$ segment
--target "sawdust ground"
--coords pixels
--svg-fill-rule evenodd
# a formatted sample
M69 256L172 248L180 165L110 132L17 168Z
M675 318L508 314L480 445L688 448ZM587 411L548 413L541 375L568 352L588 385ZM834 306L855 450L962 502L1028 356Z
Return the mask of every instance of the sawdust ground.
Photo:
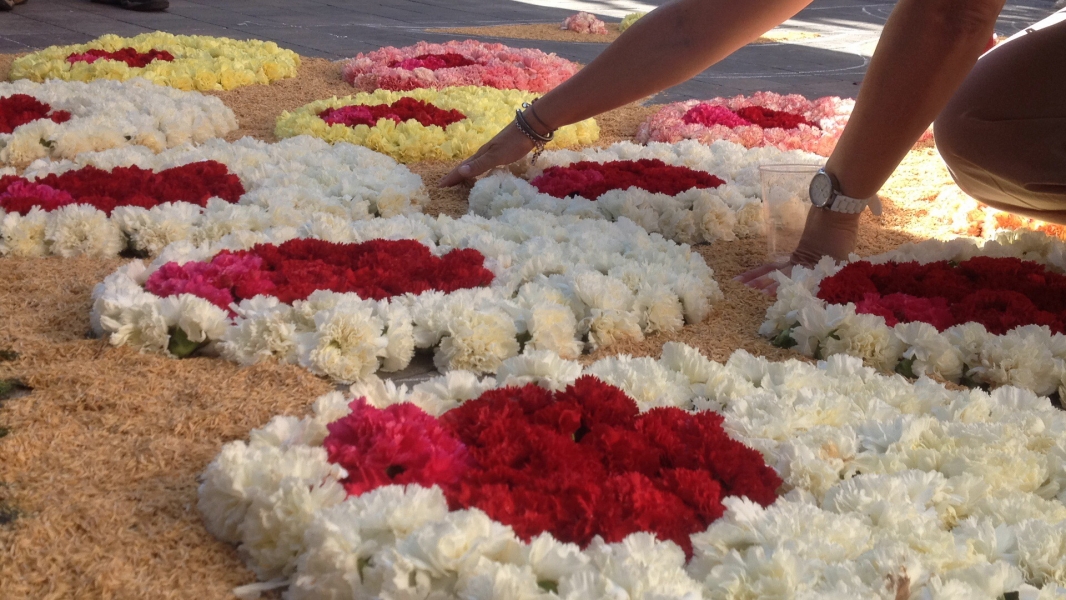
M19 353L15 361L0 361L0 379L18 379L32 388L31 394L0 402L0 426L10 431L0 442L0 598L223 598L235 586L254 581L231 546L218 542L203 529L196 507L197 476L227 440L246 439L248 431L279 414L303 415L313 398L331 389L330 384L297 367L268 364L243 369L219 359L174 360L136 353L89 337L90 290L123 260L0 258L0 349ZM771 346L755 334L771 299L732 281L732 277L765 261L765 242L754 239L696 247L714 270L726 297L708 320L672 336L660 335L608 352L656 355L665 341L676 339L697 346L714 359L724 360L738 347L775 359L795 356ZM885 251L907 241L942 234L943 224L927 212L928 203L951 181L932 147L913 150L882 191L887 209L880 223L864 216L859 251L863 255ZM242 134L273 140L273 121L279 112L322 97L350 93L333 62L306 58L296 79L217 94L237 112ZM428 212L462 215L466 208L465 189L439 190L432 184L457 162L411 164L425 179L433 199ZM652 108L629 106L601 117L602 144L630 138ZM0 74L5 74L11 56L0 56Z
M427 32L467 35L478 38L496 38L519 39L581 43L611 43L621 35L618 23L606 23L607 34L578 33L560 28L561 23L512 24L475 27L428 29ZM820 33L781 29L774 29L755 40L752 44L780 43L820 37Z

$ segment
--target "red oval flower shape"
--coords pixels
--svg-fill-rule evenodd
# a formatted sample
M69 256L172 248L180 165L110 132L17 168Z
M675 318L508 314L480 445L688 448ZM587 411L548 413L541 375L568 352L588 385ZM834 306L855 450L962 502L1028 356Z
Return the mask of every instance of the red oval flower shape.
M418 56L400 61L392 61L387 65L391 68L401 68L405 70L413 70L417 68L424 68L433 71L441 69L468 66L477 64L476 62L460 54L450 52L435 54L431 53L418 55Z
M484 256L474 249L458 249L437 257L425 245L415 240L373 240L356 244L333 243L315 239L294 239L279 245L260 244L247 251L222 251L209 262L168 263L151 275L145 283L146 290L160 297L189 293L205 299L225 309L232 303L259 295L273 296L286 303L307 299L316 289L358 294L361 298L380 300L408 293L417 294L432 290L447 292L489 285L495 276L484 265Z
M0 176L0 209L25 215L33 207L38 206L47 211L69 204L89 204L109 214L117 206L137 206L148 208L164 203L182 201L204 206L212 196L235 204L246 191L239 178L228 171L227 166L216 161L200 161L156 172L135 166L115 168L107 171L91 166L58 174L51 174L33 181L16 176Z
M640 415L635 402L619 389L587 375L562 392L553 393L534 385L492 390L442 415L439 428L417 409L407 409L409 422L387 428L375 425L394 416L356 404L357 412L333 426L325 443L331 459L355 474L359 484L348 488L352 494L392 483L414 482L424 486L440 485L452 510L477 507L494 519L511 527L526 541L547 530L559 540L586 546L597 535L613 543L636 531L653 532L659 539L676 541L691 557L690 535L703 530L724 513L723 496L742 495L765 506L772 503L782 482L759 453L730 438L721 427L722 416L711 412L690 413L679 409L659 408ZM380 477L385 465L401 465L392 478ZM424 436L413 435L412 428L425 430ZM352 436L351 431L370 431L366 435ZM409 437L415 441L405 445L397 441Z
M693 188L707 189L721 186L725 181L709 173L682 166L668 165L659 159L642 159L634 161L615 161L603 162L583 161L564 166L549 167L540 175L532 180L531 184L541 192L559 198L578 196L593 200L610 190L636 187L650 192L674 195Z
M705 103L700 103L691 108L681 117L686 124L699 124L705 126L723 125L732 128L749 125L757 125L763 128L797 129L799 124L818 129L817 125L798 114L785 111L778 111L758 106L749 106L734 110L722 106Z
M66 60L72 64L79 62L93 63L99 60L113 60L123 62L132 68L142 68L157 60L169 62L176 59L169 51L152 49L145 53L139 52L133 48L127 47L111 52L99 49L92 49L80 54L76 53L68 56Z
M318 114L327 124L339 124L352 127L359 125L375 126L380 119L385 118L398 123L413 119L425 126L435 125L444 128L453 123L463 120L467 117L457 109L445 110L423 101L408 97L405 97L391 104L365 105L351 105L338 108L330 108Z
M24 94L14 94L0 99L0 133L7 134L13 133L14 129L20 126L33 121L46 118L58 123L63 123L71 119L71 114L66 111L53 111L49 105L40 101L32 96Z
M1066 276L1049 271L1043 265L1014 258L977 257L955 265L943 260L922 265L915 262L874 265L864 261L849 264L836 274L823 280L820 285L818 297L832 304L856 303L857 313L881 315L891 327L900 322L927 322L941 331L955 325L970 322L981 323L992 334L1002 334L1019 326L1032 324L1049 326L1053 332L1066 333Z

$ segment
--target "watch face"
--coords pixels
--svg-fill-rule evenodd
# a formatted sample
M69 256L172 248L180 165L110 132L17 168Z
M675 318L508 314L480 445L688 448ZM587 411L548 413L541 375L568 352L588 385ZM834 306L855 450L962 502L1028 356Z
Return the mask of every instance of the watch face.
M812 178L809 188L810 199L813 205L817 207L824 207L828 202L833 192L833 184L830 176L821 170Z

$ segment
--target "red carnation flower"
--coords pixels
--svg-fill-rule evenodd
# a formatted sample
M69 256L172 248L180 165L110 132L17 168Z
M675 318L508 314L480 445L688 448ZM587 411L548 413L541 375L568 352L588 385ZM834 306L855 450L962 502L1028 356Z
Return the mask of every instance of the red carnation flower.
M79 62L92 63L98 60L113 60L123 62L132 68L142 68L156 60L168 62L172 61L176 58L167 51L152 49L145 53L141 53L134 49L128 47L111 52L99 49L91 49L83 53L77 53L69 55L66 60L72 64Z
M398 123L414 120L427 127L434 125L444 128L452 124L463 120L467 117L457 109L445 110L423 101L408 97L404 97L391 104L365 105L350 105L337 108L328 108L318 114L329 125L337 124L353 127L359 125L375 126L380 119L388 119Z
M29 95L23 94L14 94L10 96L0 98L0 134L12 134L15 128L33 121L46 118L58 123L63 123L71 119L71 113L64 111L53 111L50 106Z

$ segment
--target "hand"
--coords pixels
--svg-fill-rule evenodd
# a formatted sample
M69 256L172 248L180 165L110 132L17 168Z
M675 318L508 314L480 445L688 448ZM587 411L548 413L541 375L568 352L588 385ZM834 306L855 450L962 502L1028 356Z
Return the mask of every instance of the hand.
M845 214L813 207L809 213L801 239L788 260L765 264L745 272L733 279L770 295L774 295L779 283L772 278L772 274L779 271L788 276L795 265L812 266L827 254L837 260L844 260L852 251L856 244L860 214Z
M438 182L438 187L450 187L462 182L472 183L476 177L495 167L510 164L522 158L534 148L533 142L512 123L499 132L496 136L484 145L471 157L465 160Z

